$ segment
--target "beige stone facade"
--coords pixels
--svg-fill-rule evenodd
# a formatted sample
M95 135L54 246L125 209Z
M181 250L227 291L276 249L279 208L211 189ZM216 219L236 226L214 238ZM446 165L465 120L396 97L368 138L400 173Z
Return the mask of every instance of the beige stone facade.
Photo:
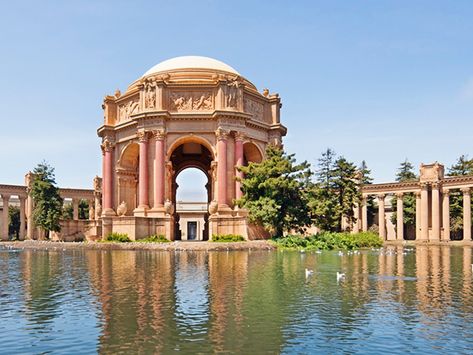
M436 162L432 164L422 164L420 168L420 177L418 181L365 185L362 189L362 203L361 208L355 208L355 215L357 222L353 227L354 231L366 231L369 227L368 223L367 202L368 197L372 196L376 198L378 207L376 224L381 238L385 240L396 240L401 241L406 239L403 217L403 196L407 193L413 193L416 197L416 213L415 240L438 242L451 240L450 211L449 194L455 190L460 191L463 195L463 241L472 241L471 218L471 191L473 187L473 176L458 176L450 177L444 176L444 166ZM386 207L388 199L396 199L396 211L387 211ZM391 212L397 212L397 225L393 226L390 221Z
M102 236L114 231L126 232L132 239L145 237L151 234L161 234L172 240L177 237L179 215L176 209L176 176L185 169L190 167L199 169L207 175L208 206L205 221L209 236L216 234L238 234L251 239L251 228L248 228L246 211L237 209L233 201L241 196L240 184L235 178L240 175L236 168L249 162L262 160L268 143L280 145L287 129L280 123L280 97L265 90L261 94L253 84L228 65L210 58L200 57L179 57L158 64L129 86L123 94L119 91L104 98L104 123L97 131L102 140L103 164L103 187Z

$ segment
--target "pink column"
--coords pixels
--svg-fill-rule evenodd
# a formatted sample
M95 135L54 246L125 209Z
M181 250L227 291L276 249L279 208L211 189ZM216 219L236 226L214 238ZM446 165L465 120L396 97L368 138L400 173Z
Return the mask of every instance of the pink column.
M114 215L113 206L113 149L114 145L108 137L105 137L104 141L102 145L103 153L103 203L102 201L103 209L103 215Z
M243 151L244 135L241 133L237 133L235 136L235 156L236 168L240 167L243 166L244 161L244 149ZM241 190L241 182L236 179L235 180L235 197L237 200L241 198L243 194ZM237 169L236 169L235 176L236 174L236 178L242 179L243 177L243 173Z
M143 131L138 132L139 142L139 204L138 209L149 209L149 203L148 192L149 188L148 165L148 137L147 132Z
M165 130L158 130L154 132L156 141L155 152L154 180L154 208L159 208L164 206L165 179L165 169L164 146Z
M218 205L227 205L227 144L228 132L225 131L219 128L216 132L217 140L217 147L218 161L217 172L218 194L217 199Z

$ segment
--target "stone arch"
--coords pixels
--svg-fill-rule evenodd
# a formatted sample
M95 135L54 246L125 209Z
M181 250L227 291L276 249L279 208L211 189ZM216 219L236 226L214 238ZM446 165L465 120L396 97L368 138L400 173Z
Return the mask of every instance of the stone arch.
M263 153L258 145L250 141L251 142L245 142L243 146L245 164L251 162L261 163L265 155Z
M173 142L172 142L167 151L166 156L166 160L169 161L172 154L178 147L186 143L195 143L200 144L206 148L212 155L212 159L215 160L216 152L214 144L207 139L201 136L191 135L187 135L178 138Z
M125 145L121 151L119 159L117 163L117 198L118 204L125 202L127 207L126 215L133 215L133 211L138 205L138 178L139 156L139 144L131 140L127 145Z

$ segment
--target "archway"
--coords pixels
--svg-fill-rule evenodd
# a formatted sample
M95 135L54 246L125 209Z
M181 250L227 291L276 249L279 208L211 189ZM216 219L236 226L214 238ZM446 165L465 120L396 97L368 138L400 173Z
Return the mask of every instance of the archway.
M121 153L118 163L117 173L118 187L117 195L118 203L125 202L127 206L127 210L126 215L133 215L133 211L138 205L138 177L139 155L139 145L134 142L126 146Z
M251 142L246 142L243 147L244 155L244 164L246 165L250 162L260 163L263 159L263 155L261 151L256 144L255 144Z
M208 219L208 204L212 200L213 192L213 154L204 145L194 140L192 141L186 141L174 148L170 155L170 160L173 172L171 185L172 189L171 193L172 201L175 207L174 212L174 222L175 240L208 240L209 236ZM201 192L189 201L179 201L178 196L178 190L183 191L195 189L198 184L204 185L196 188ZM190 173L191 176L186 179L185 176ZM197 197L201 201L196 201Z

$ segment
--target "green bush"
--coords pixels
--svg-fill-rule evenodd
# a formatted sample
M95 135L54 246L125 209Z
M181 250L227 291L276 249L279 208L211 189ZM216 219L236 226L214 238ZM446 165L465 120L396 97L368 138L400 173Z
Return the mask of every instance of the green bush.
M150 243L164 243L171 242L163 235L153 235L146 238L141 239L137 240L137 242Z
M131 242L131 241L126 233L121 233L111 232L113 233L109 233L104 240L106 242L121 242L119 243Z
M287 249L308 250L332 250L337 249L350 250L363 248L378 247L382 246L382 241L378 235L374 233L368 232L357 233L353 234L349 233L340 233L325 232L309 236L290 235L285 237L272 239L279 248Z
M225 235L212 235L212 241L215 242L238 242L245 241L245 239L240 235L229 234Z

